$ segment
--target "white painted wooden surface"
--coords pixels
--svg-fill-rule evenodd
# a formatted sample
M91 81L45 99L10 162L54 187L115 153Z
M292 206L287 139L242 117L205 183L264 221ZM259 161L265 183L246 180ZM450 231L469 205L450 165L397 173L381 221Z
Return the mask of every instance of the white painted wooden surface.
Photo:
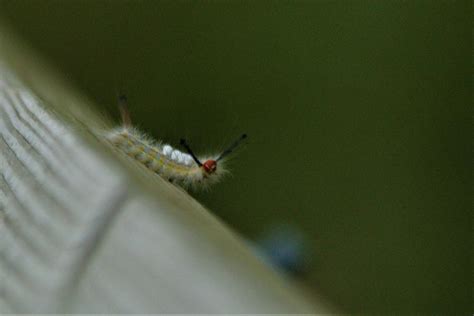
M111 149L94 136L104 123L88 108L86 102L43 66L1 26L0 28L0 312L137 313L292 313L328 312L322 303L305 299L291 286L257 259L239 238L186 193L122 157L116 157Z

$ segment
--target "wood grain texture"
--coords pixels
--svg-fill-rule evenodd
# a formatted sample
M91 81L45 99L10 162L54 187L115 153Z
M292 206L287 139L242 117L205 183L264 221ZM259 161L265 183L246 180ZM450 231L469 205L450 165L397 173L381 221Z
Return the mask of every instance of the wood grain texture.
M330 311L322 302L308 300L255 257L242 240L181 189L175 187L131 161L118 156L96 135L106 124L88 107L88 101L66 85L63 80L42 64L1 25L0 30L0 312L141 313L306 313Z

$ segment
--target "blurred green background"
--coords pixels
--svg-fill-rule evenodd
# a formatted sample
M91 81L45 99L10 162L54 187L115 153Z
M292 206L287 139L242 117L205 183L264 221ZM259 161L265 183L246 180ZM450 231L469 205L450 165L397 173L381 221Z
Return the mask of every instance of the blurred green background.
M227 223L249 239L258 239L275 224L284 223L305 233L307 270L303 281L349 312L471 312L472 279L471 198L471 1L465 1L160 1L1 1L0 12L31 45L36 48L100 106L98 110L118 120L115 92L119 89L128 93L134 121L152 136L176 144L181 137L187 137L197 153L217 152L242 132L250 134L249 142L231 161L232 176L208 191L193 194Z

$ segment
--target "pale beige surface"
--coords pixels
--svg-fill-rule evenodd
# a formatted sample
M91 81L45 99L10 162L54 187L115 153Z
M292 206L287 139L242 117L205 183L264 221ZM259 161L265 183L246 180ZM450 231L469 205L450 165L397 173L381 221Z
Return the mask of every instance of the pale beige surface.
M302 296L279 276L261 263L237 236L185 192L173 186L122 157L118 157L96 136L106 125L88 106L87 101L56 77L0 26L0 312L35 312L184 313L303 313L328 311L322 302L310 301Z

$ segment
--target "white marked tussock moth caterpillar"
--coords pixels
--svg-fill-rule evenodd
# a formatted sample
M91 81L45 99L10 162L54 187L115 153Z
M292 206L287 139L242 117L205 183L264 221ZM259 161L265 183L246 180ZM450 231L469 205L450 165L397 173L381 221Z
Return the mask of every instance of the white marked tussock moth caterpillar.
M119 105L122 121L122 126L114 129L107 134L106 138L118 149L139 162L155 173L165 178L186 188L190 187L197 189L218 182L227 171L223 165L225 158L236 149L247 136L243 134L229 146L217 156L198 157L195 155L186 141L182 138L180 143L187 152L183 152L169 145L152 139L134 127L132 125L127 103L127 98L123 95L119 95Z

